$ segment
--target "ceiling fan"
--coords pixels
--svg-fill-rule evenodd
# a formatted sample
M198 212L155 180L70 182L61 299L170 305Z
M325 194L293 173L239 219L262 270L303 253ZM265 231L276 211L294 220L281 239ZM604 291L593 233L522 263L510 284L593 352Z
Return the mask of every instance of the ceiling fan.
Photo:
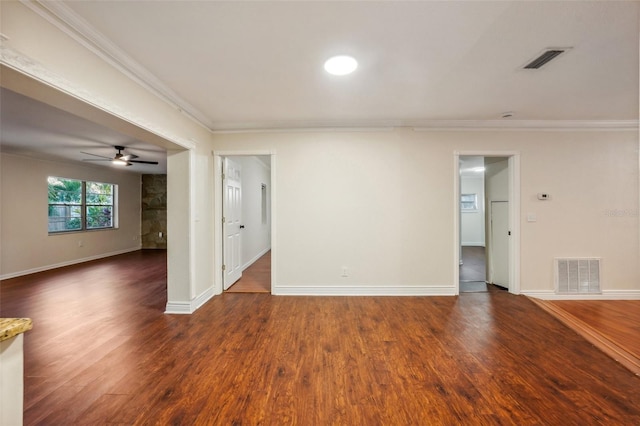
M83 161L111 161L113 165L124 166L130 166L134 163L145 164L152 164L156 165L159 163L156 161L149 161L135 160L139 156L132 154L123 155L122 152L126 148L122 146L113 146L118 151L113 158L81 151L82 154L91 155L96 157L100 157L100 159L83 159Z

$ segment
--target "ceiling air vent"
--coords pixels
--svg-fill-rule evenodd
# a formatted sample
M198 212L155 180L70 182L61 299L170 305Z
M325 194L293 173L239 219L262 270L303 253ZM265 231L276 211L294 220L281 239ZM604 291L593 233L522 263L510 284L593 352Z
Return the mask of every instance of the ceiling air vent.
M546 64L566 51L567 49L561 48L563 49L548 49L546 50L536 58L531 61L522 68L526 69L538 69Z

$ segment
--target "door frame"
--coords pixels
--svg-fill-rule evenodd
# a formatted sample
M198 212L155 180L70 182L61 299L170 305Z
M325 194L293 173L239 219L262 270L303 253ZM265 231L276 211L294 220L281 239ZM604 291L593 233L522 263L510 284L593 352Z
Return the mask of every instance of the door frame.
M215 294L219 295L223 293L224 279L222 268L224 259L223 256L223 237L222 216L223 198L222 189L223 185L222 174L224 169L223 158L231 156L270 156L270 201L269 212L271 220L271 294L277 294L276 267L277 246L275 205L276 207L276 158L275 151L271 150L236 150L232 151L211 151L214 158L214 206L213 210L214 232L214 263L213 267L214 273L214 281L213 285Z
M509 269L509 293L520 294L520 179L520 153L516 151L479 151L454 151L454 200L454 233L453 237L454 245L454 261L453 265L455 294L459 296L460 290L459 276L460 258L460 168L459 162L461 156L504 157L508 158L509 213L509 225L511 232L511 237L509 241L509 252L510 256Z

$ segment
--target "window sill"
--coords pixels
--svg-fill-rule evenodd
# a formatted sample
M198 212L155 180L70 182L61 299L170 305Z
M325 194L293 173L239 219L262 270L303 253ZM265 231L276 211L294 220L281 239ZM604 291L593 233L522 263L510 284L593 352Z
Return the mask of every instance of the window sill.
M48 232L49 237L50 236L63 235L73 234L90 233L104 231L112 231L117 230L120 228L112 227L110 228L102 228L94 229L76 230L62 231L52 232Z

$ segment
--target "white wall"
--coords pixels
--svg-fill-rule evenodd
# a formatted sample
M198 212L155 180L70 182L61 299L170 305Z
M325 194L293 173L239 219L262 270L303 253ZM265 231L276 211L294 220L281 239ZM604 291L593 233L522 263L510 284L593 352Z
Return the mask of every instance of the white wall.
M140 240L141 178L139 174L113 170L107 167L93 167L50 161L38 160L21 156L2 154L0 158L0 225L1 234L0 275L5 278L87 260L139 249ZM118 229L48 235L48 191L47 176L53 176L118 184L118 208L119 224ZM78 247L81 240L83 247Z
M231 134L217 134L213 148L221 150L272 150L277 153L276 246L277 282L273 283L276 294L375 293L445 293L454 288L454 205L452 186L454 179L453 155L457 151L518 151L521 159L521 288L523 292L553 292L553 258L559 256L601 256L607 266L603 282L604 291L620 292L640 290L638 264L638 188L637 131L516 131L438 132L397 130L390 132L315 132ZM537 192L549 192L553 198L547 202L538 202ZM537 212L538 222L526 222L526 212ZM625 215L611 216L612 210L629 212ZM349 277L341 277L342 267L348 267Z
M271 249L270 230L270 213L268 213L266 223L262 223L262 191L261 187L264 183L267 187L266 193L269 201L271 188L270 175L270 169L266 162L269 158L261 160L258 156L232 156L231 158L240 164L242 169L242 222L245 227L242 231L242 269L245 269ZM270 209L270 203L267 203L267 213Z
M461 240L461 245L466 246L485 246L485 201L484 178L480 172L479 176L461 176L460 182L461 194L477 194L478 209L474 211L467 211L461 210L461 222L460 226Z

